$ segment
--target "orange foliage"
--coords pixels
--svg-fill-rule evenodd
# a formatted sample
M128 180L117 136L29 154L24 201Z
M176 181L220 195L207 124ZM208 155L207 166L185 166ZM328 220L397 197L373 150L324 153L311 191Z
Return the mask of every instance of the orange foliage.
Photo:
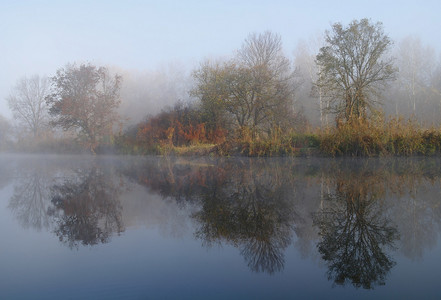
M207 143L221 143L225 141L227 132L224 128L219 128L207 130L205 123L189 118L185 118L172 111L170 112L163 112L156 116L149 119L145 122L138 125L137 138L136 136L137 143L149 147L160 144L166 144L176 146L183 146Z

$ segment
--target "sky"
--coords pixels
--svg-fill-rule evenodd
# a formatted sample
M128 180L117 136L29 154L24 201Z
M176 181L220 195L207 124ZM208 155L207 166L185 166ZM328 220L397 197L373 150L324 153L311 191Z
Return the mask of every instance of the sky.
M116 66L124 69L153 70L164 64L182 64L191 69L205 59L228 56L238 49L249 34L268 30L281 35L286 55L291 56L299 40L307 40L329 29L335 21L346 25L354 19L369 18L374 22L381 21L385 31L395 42L408 35L417 36L426 44L433 46L439 54L441 47L441 1L411 1L407 0L395 1L379 0L361 1L335 1L233 0L179 0L137 1L132 0L108 1L78 0L74 1L14 0L0 0L0 115L11 118L6 99L19 78L35 74L53 76L58 69L69 63L90 62L97 65Z

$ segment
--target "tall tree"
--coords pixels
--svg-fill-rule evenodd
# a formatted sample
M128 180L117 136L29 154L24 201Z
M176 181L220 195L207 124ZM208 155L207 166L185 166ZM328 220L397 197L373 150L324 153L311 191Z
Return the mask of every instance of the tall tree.
M97 67L90 64L77 66L74 64L69 64L64 68L59 69L56 74L52 79L53 85L53 93L47 97L50 108L49 112L55 118L52 122L53 125L62 127L65 130L73 129L77 130L80 136L93 153L98 145L103 142L105 138L111 137L113 133L113 127L119 119L119 117L116 111L120 103L119 91L120 89L121 77L117 75L111 76L105 67Z
M366 118L368 110L372 111L378 102L379 94L386 84L395 79L396 71L390 57L385 56L392 43L391 39L385 34L381 23L372 24L367 18L359 21L355 20L345 27L339 23L332 24L332 32L326 31L325 36L326 46L322 47L316 58L319 69L317 87L322 89L324 96L329 97L338 120L343 118L349 121L355 118L362 119Z
M205 61L201 65L198 69L194 71L192 75L196 82L195 87L191 90L190 94L195 97L200 101L202 119L206 124L208 129L225 128L229 128L229 124L230 122L225 109L225 104L223 99L227 97L226 84L225 77L227 68L226 67L226 63Z
M29 78L27 77L20 78L11 93L7 98L8 104L13 113L13 117L23 126L32 133L33 137L36 138L41 134L43 130L48 124L48 110L45 98L48 94L49 90L49 85L46 77L40 77L39 75L35 75Z
M212 116L223 117L219 119L230 121L233 129L243 130L248 128L254 137L263 133L270 133L273 128L281 125L285 125L293 120L293 113L294 91L296 86L294 73L290 60L283 55L281 37L268 31L262 34L251 34L246 40L234 59L220 64L205 64L194 73L196 84L193 94L199 98L203 107L210 111Z
M241 92L235 101L249 117L246 125L251 128L253 135L263 131L271 131L275 126L284 125L292 121L294 100L294 92L296 87L295 76L291 62L283 53L282 42L280 36L268 31L260 34L253 34L249 35L238 52L237 61L240 67L237 70L237 77L239 84L233 86L245 87L238 90Z

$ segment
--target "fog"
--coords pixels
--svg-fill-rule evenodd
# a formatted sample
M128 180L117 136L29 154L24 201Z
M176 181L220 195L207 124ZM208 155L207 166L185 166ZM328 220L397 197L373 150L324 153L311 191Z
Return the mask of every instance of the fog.
M121 88L121 103L119 112L124 119L124 125L129 126L137 123L147 116L157 114L165 107L174 105L178 101L186 102L190 101L189 91L192 85L191 75L185 67L179 63L169 64L164 64L153 70L149 71L147 70L143 71L124 69L115 67L114 71L123 77L123 84Z
M0 122L2 127L10 126L7 122L14 123L6 100L17 81L24 76L54 76L57 70L69 63L91 63L98 66L107 66L111 72L122 76L120 113L124 119L125 125L135 124L147 115L153 115L178 101L192 101L189 92L192 87L192 72L205 60L217 60L234 55L244 40L250 33L268 30L281 36L285 54L292 61L301 79L296 91L296 109L304 112L309 123L315 127L331 121L320 112L320 104L317 99L311 96L311 88L316 72L314 65L315 56L323 43L321 37L334 21L346 24L355 19L366 18L383 23L385 33L394 41L394 47L390 54L396 58L396 65L400 70L398 79L386 92L381 100L386 115L416 116L426 126L439 126L437 117L441 111L440 89L441 79L441 41L438 30L441 22L437 15L441 8L439 1L386 3L378 1L357 1L300 3L295 1L212 1L208 2L192 1L179 2L170 0L157 3L150 1L135 1L130 3L98 1L91 4L85 0L68 3L55 3L47 1L2 2L0 12L3 28L0 32L0 42L2 53L0 79Z

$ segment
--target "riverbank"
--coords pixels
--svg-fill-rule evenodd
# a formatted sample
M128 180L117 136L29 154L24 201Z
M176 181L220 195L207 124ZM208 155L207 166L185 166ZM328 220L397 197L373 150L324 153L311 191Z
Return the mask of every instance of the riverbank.
M312 133L291 133L274 135L267 138L239 138L228 140L218 144L206 144L202 143L176 147L169 143L163 143L144 150L140 144L135 148L125 148L124 153L139 154L152 154L186 156L194 155L267 157L276 156L317 156L336 157L340 156L361 157L396 156L432 156L441 154L441 130L435 128L425 129L410 121L392 120L381 125L370 122L360 122L356 124L343 124L336 128L329 128L322 130L316 130Z

